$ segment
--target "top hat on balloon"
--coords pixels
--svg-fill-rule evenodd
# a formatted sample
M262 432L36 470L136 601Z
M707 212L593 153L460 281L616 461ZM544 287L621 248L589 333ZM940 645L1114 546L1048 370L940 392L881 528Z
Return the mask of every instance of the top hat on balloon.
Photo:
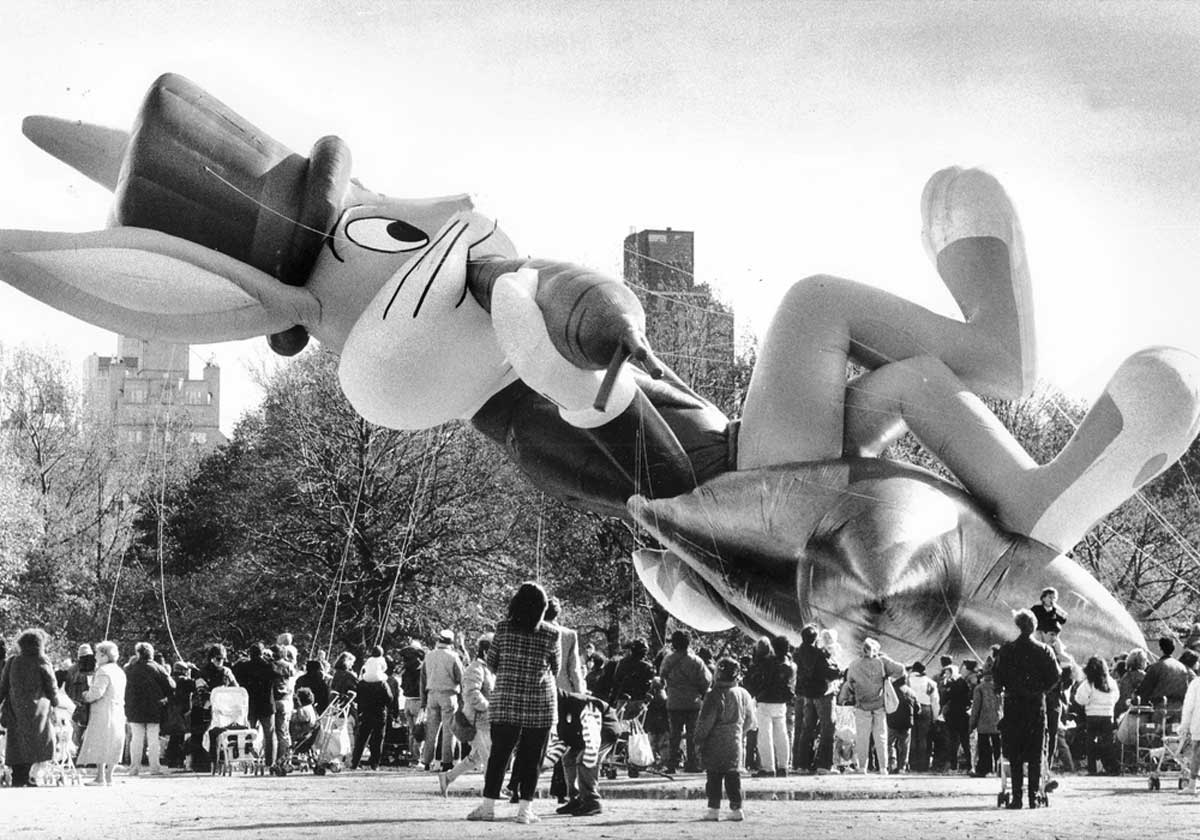
M317 140L307 158L275 140L189 80L173 73L160 76L146 95L121 162L111 224L154 229L211 248L261 270L291 286L305 285L321 248L335 224L350 178L351 154L342 139L330 135ZM309 335L302 325L269 336L270 347L281 355L293 355L305 347Z

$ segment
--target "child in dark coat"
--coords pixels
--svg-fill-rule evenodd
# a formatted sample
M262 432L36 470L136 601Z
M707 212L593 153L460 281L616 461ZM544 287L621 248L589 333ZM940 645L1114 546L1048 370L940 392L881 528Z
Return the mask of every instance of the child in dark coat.
M740 773L743 767L745 734L753 728L755 703L750 694L737 684L741 668L736 660L725 658L718 663L714 685L704 698L697 725L696 743L707 778L708 810L703 820L714 821L718 819L723 783L730 807L730 820L739 821L743 819Z

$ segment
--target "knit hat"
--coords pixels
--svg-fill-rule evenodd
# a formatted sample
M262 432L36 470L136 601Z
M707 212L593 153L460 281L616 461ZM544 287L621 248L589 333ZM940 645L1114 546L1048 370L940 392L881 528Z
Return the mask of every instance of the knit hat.
M385 681L387 676L387 663L385 658L381 656L379 657L370 657L365 660L361 678L365 682L372 683Z
M111 224L153 229L208 247L263 271L288 285L304 286L337 216L350 179L351 158L347 145L336 136L318 139L307 159L279 143L186 78L167 73L156 80L146 96L127 145L116 188ZM273 350L291 356L307 344L307 331L298 326L269 338Z
M735 682L740 674L740 665L737 660L730 658L723 658L717 663L716 674L716 680L724 682Z

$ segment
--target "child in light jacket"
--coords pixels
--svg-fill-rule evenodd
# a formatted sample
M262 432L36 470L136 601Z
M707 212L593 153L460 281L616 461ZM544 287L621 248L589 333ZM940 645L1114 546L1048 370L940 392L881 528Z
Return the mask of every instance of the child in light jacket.
M729 801L730 820L739 821L743 819L740 773L743 767L745 736L754 726L755 704L750 694L738 684L740 665L736 660L725 658L718 663L714 685L704 698L697 725L696 743L707 778L706 789L708 800L708 810L703 820L714 821L718 819L723 785Z

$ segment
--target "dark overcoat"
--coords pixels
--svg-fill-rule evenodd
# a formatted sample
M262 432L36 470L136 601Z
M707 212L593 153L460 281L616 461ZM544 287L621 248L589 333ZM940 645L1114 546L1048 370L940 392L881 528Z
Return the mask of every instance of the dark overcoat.
M0 676L0 701L8 707L3 715L7 730L7 744L5 763L10 766L29 765L54 759L53 707L58 703L56 680L49 661L41 654L40 641L36 644L27 644L23 636L20 653L7 661Z

